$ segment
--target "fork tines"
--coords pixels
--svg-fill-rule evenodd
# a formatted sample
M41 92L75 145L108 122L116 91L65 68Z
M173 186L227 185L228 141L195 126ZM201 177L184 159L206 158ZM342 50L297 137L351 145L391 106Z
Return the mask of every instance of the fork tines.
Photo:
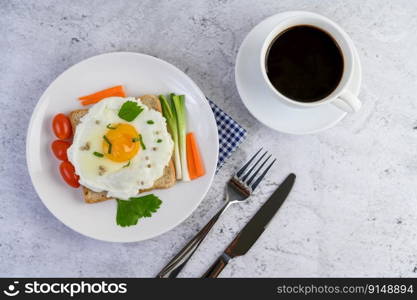
M254 164L251 164L262 150L262 148L257 151L241 169L236 173L235 177L241 182L247 186L253 191L259 184L265 176L276 160L275 157L272 161L266 168L264 168L267 162L271 159L272 155L270 154L265 160L264 158L268 152L266 151L260 156ZM258 176L258 175L264 167L263 172ZM246 170L250 167L250 168L247 172Z

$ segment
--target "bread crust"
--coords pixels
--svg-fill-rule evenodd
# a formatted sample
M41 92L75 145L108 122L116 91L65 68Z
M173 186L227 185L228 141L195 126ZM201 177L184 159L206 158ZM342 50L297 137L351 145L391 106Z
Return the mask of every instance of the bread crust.
M156 180L152 188L147 189L138 191L139 193L146 192L150 191L154 189L165 189L173 186L176 182L175 166L172 159L168 163L164 170L164 174L160 178ZM87 203L94 203L101 202L107 200L114 199L107 197L107 192L95 192L91 190L86 187L82 186L84 201ZM145 95L138 97L142 102L142 103L152 109L162 112L162 109L160 101L158 97L154 95ZM70 119L73 131L75 133L77 125L80 123L80 119L88 112L88 109L78 109L80 110L75 110L69 113L68 117Z

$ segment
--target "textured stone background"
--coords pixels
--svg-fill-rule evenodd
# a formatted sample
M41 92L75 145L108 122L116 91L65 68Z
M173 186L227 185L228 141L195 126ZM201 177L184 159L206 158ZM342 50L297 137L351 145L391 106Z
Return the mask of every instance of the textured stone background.
M238 165L262 144L281 161L250 202L232 208L218 224L184 271L181 276L199 276L208 266L288 173L292 171L299 175L296 186L277 216L248 254L232 261L221 275L225 277L314 276L417 276L417 155L417 103L415 99L417 84L417 1L349 1L273 0L255 1L244 0L226 1L12 1L0 0L0 106L0 276L154 276L176 251L204 225L221 205L223 184ZM151 240L130 244L117 244L95 241L70 230L53 217L38 198L31 184L25 162L25 136L31 114L41 94L56 76L72 65L90 56L111 51L134 51L154 55L174 64L189 74L202 90L249 131L249 138L217 176L208 195L197 210L184 223L167 233ZM242 105L235 87L233 71L235 58L240 43L253 26L272 14L295 9L304 9L320 13L335 20L350 34L357 46L363 65L363 83L360 96L364 104L361 112L348 117L334 128L319 134L304 136L291 136L272 131L258 123Z

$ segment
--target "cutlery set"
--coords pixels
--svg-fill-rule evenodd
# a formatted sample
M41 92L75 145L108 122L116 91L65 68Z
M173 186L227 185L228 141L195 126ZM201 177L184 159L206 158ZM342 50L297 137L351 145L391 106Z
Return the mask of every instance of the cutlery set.
M187 263L217 221L232 204L238 203L247 200L252 194L276 161L265 151L258 157L262 150L261 148L235 173L225 186L225 204L220 210L200 231L194 238L190 240L166 266L158 273L157 278L176 278ZM270 221L286 199L294 184L296 176L291 173L262 206L258 211L205 273L201 278L216 278L231 259L235 257L245 255L263 232Z

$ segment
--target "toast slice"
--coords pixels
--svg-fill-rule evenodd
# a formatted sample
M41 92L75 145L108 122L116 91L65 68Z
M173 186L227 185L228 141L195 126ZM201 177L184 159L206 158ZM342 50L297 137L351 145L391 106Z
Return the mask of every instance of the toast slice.
M149 189L139 191L140 193L143 192L150 191L154 189L163 189L168 188L174 185L176 181L175 167L172 158L164 170L164 174L160 178L156 180L153 187ZM107 192L95 192L83 186L82 188L83 190L84 201L87 203L94 203L112 199L107 197ZM158 97L154 95L146 95L138 97L142 102L142 103L152 109L162 112L162 109L160 101ZM77 125L80 123L80 119L89 111L86 109L81 109L70 112L69 116L73 131L75 133Z

